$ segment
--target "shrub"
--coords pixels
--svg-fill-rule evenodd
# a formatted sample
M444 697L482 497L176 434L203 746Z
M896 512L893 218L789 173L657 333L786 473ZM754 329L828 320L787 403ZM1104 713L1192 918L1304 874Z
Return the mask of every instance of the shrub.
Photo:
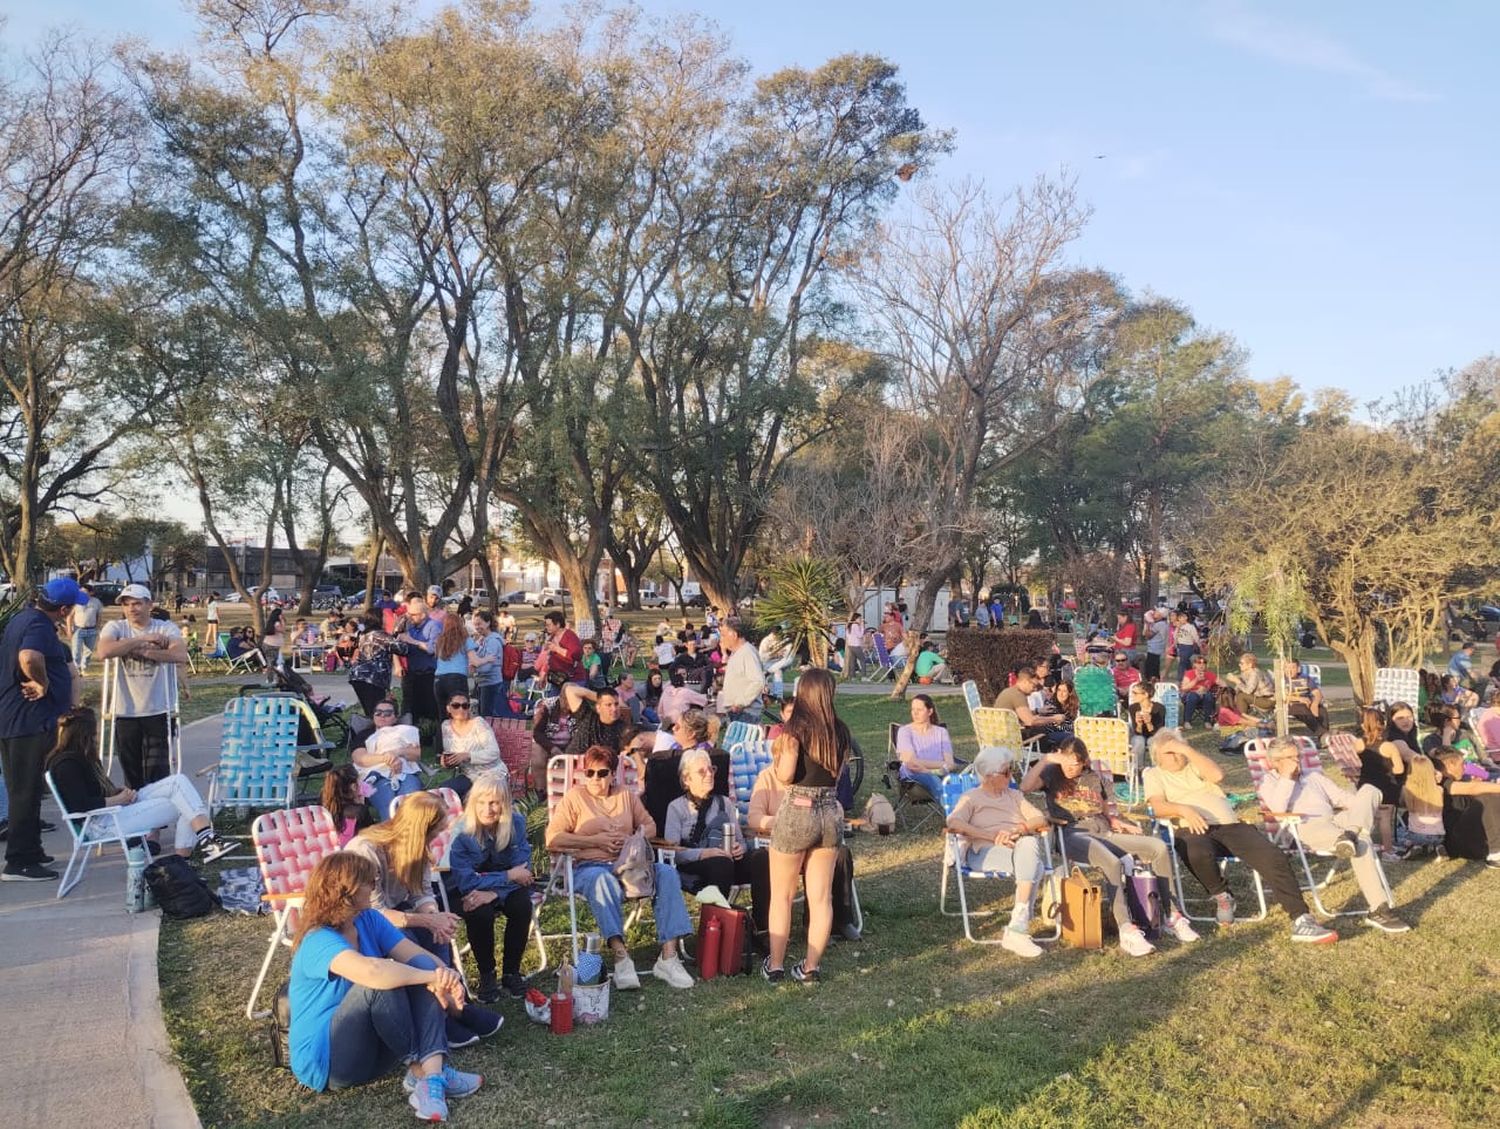
M1055 642L1053 632L1042 630L1006 629L995 630L955 627L946 634L947 661L957 681L972 679L976 682L985 703L990 705L1007 685L1010 671L1016 663L1035 662L1050 655Z

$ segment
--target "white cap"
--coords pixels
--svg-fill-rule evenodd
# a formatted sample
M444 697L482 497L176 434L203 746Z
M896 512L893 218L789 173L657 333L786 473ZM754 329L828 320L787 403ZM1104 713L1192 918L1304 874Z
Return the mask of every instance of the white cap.
M151 601L153 597L149 589L144 584L134 583L125 586L122 590L118 599L122 601L127 598Z

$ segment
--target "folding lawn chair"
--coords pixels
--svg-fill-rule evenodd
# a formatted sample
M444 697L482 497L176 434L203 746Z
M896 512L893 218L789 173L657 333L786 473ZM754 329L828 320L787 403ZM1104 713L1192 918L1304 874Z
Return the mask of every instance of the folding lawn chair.
M893 672L896 662L885 642L884 635L877 631L872 635L876 657L872 664L872 671L865 681L882 681L890 677Z
M941 813L940 798L934 796L921 782L900 778L901 763L895 746L902 723L890 722L888 728L888 744L886 770L882 780L886 788L895 790L897 794L893 809L898 825L908 831L919 830L931 817ZM921 815L913 822L912 812L918 808L925 808Z
M532 738L530 724L523 718L493 718L490 722L500 753L501 760L508 772L513 794L517 782L526 790L531 761Z
M975 937L971 919L992 916L999 911L970 909L966 882L972 879L1015 879L1009 871L979 871L971 869L966 862L966 845L963 837L950 832L945 834L939 897L940 914L948 917L959 916L962 920L966 939L975 944L999 944L1003 938ZM979 786L978 777L970 771L945 776L940 800L945 820L951 816L963 794ZM1056 869L1053 864L1051 845L1053 832L1049 830L1043 840L1044 873L1041 882L1052 885L1054 896L1059 896ZM955 912L947 909L947 894L950 872L955 880L959 906ZM1062 927L1060 917L1047 940L1060 940Z
M1421 675L1418 670L1407 668L1378 668L1375 674L1373 697L1375 703L1382 703L1388 707L1398 701L1404 702L1416 708L1420 694Z
M1342 916L1365 916L1370 908L1332 912L1322 902L1321 891L1329 885L1338 869L1339 857L1330 850L1313 851L1303 843L1298 829L1302 819L1294 815L1277 818L1262 804L1260 808L1261 828L1267 836L1287 853L1295 857L1300 868L1300 884L1303 892L1309 894L1318 912L1325 917ZM1253 786L1257 791L1269 768L1268 741L1252 740L1246 744L1245 755ZM1321 762L1316 745L1307 738L1294 738L1298 743L1302 774L1322 773ZM1387 903L1393 903L1391 890L1377 851L1370 845ZM1316 879L1310 863L1309 855L1322 860L1330 860L1328 871L1320 882Z
M121 690L122 667L120 658L103 659L101 675L98 744L107 775L112 772L115 757L117 713ZM167 682L167 723L168 757L171 774L181 772L180 700L178 667L175 663L163 664L163 672Z
M127 841L118 824L119 807L106 806L83 812L70 812L66 806L50 772L43 773L46 783L72 839L72 849L56 895L59 901L82 880L91 851L110 843L117 843L123 851L128 851Z
M748 817L749 802L756 778L771 762L771 742L767 740L737 742L729 747L731 790L735 798L742 824Z
M309 875L323 858L339 849L338 834L328 810L319 805L268 812L258 817L252 825L251 836L265 889L263 897L271 906L273 927L268 946L245 1008L247 1018L255 1018L255 1006L273 958L280 945L291 946L298 925L297 916L302 905Z
M738 721L732 721L727 726L721 738L721 745L727 751L732 751L736 745L746 742L756 742L764 739L766 731L764 726L750 722Z
M971 715L974 710L982 707L983 703L979 688L973 679L964 681L961 685L961 690L967 708Z
M1017 755L1017 760L1023 772L1040 754L1041 735L1023 739L1023 731L1018 715L1012 710L1001 707L980 707L971 711L971 719L974 725L979 748L995 747L1012 749Z
M269 694L230 698L223 710L220 761L198 773L211 775L208 800L210 815L226 807L289 807L296 793L299 722L303 719L304 703L290 695Z
M1181 713L1181 697L1179 689L1175 683L1167 682L1157 683L1152 701L1163 704L1164 708L1164 725L1168 728L1176 728L1180 725Z
M1126 789L1125 802L1130 805L1137 805L1141 799L1141 774L1137 771L1131 747L1129 725L1124 719L1080 716L1073 723L1073 733L1087 746L1091 758L1103 763L1117 781L1124 781Z
M1357 739L1353 735L1346 733L1335 733L1330 736L1328 750L1331 758L1337 765L1348 783L1354 787L1358 786L1362 771Z

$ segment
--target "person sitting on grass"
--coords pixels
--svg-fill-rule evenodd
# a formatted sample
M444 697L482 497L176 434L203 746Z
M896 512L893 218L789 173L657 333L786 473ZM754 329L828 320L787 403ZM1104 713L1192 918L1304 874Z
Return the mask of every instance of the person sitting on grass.
M502 990L514 999L524 996L527 984L519 971L533 915L532 890L535 879L530 866L532 853L524 814L514 810L503 764L499 770L477 775L466 799L461 826L450 847L450 881L456 894L480 978L475 995L483 1003L495 1002ZM500 978L496 979L495 926L497 913L505 917Z
M933 801L941 797L941 777L958 769L949 732L940 723L932 698L926 694L917 694L912 700L910 708L911 721L898 729L894 747L900 761L899 778L921 786Z
M1223 681L1233 692L1233 704L1238 713L1248 716L1260 716L1275 708L1275 688L1269 675L1259 668L1255 655L1247 651L1240 655L1237 673L1228 674Z
M1155 817L1176 822L1176 848L1183 861L1216 903L1216 919L1222 927L1234 923L1235 905L1217 861L1221 854L1236 856L1260 875L1276 904L1280 905L1292 920L1291 940L1303 943L1333 943L1339 935L1319 924L1309 911L1286 855L1259 828L1239 821L1220 786L1224 770L1185 741L1178 730L1169 728L1160 730L1148 745L1154 764L1144 772L1143 783L1147 801Z
M179 856L189 857L198 849L204 862L213 861L235 848L232 842L218 838L203 799L186 774L173 774L134 789L117 787L104 772L97 749L98 719L93 709L78 706L58 719L56 741L44 764L70 813L83 813L105 807L116 809L120 832L127 836L142 836L163 827L174 826L174 847Z
M331 768L325 777L320 799L321 805L329 812L339 836L340 849L345 847L354 836L372 823L369 807L366 801L371 791L370 786L361 781L359 769L354 764L343 764Z
M439 963L369 906L377 878L370 860L343 850L321 859L308 879L289 978L289 1045L291 1070L300 1083L315 1091L356 1086L382 1076L399 1063L406 1066L401 1086L420 1120L447 1121L447 1099L472 1094L483 1084L480 1075L457 1071L448 1063L445 1010L462 1004L463 986L459 974Z
M1366 924L1388 933L1406 932L1411 927L1396 914L1384 887L1370 836L1382 797L1378 789L1367 784L1352 793L1321 772L1302 774L1301 751L1292 739L1282 736L1271 740L1266 756L1269 769L1257 789L1261 806L1275 819L1298 816L1297 833L1305 847L1315 851L1332 850L1338 857L1348 859L1370 911L1364 918Z
M1155 950L1140 929L1131 922L1124 887L1136 868L1132 856L1138 856L1157 876L1171 882L1171 861L1166 843L1158 837L1144 835L1140 827L1120 817L1115 805L1113 778L1092 768L1086 744L1076 736L1032 765L1020 785L1021 792L1044 792L1048 816L1060 829L1068 859L1099 868L1113 891L1112 910L1119 929L1121 950L1131 956L1146 956ZM1190 943L1200 938L1172 898L1167 925L1180 942Z
M713 886L726 899L733 886L750 884L749 865L735 804L726 796L715 792L715 769L709 752L702 748L691 748L682 754L679 764L679 774L685 793L673 800L667 808L664 839L677 847L676 864L683 888L689 892L700 893Z
M623 912L624 891L612 869L628 837L640 831L648 840L656 835L656 825L636 794L616 785L617 752L598 744L584 751L577 772L583 782L570 788L551 810L546 831L547 849L573 855L573 886L588 902L600 932L614 955L614 984L621 991L638 989L641 983L624 941ZM681 990L694 985L678 954L678 939L692 931L676 870L668 864L655 864L654 920L661 953L652 970L654 976Z
M1448 857L1484 861L1490 869L1500 869L1500 783L1465 779L1463 753L1446 746L1439 750L1435 759L1440 770L1443 805L1444 848Z
M1313 739L1321 745L1326 746L1329 734L1329 715L1319 680L1306 671L1298 659L1288 657L1284 661L1283 670L1288 688L1287 706L1289 715L1304 725Z
M915 661L915 674L920 685L928 685L942 681L947 677L948 666L938 651L936 644L925 641L919 648L919 652Z
M1043 838L1051 827L1047 818L1010 785L1014 761L1012 749L988 747L982 748L972 764L980 785L964 793L947 820L947 831L963 837L964 865L974 871L1002 871L1013 875L1016 888L1013 910L1000 946L1017 955L1028 958L1040 957L1042 950L1031 938L1030 929L1037 885L1043 877L1045 853Z

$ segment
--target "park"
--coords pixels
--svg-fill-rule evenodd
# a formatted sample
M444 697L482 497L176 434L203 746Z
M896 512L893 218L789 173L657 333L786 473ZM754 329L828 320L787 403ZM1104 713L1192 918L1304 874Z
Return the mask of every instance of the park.
M1393 212L1445 189L1306 131L1313 116L1476 184L1487 174L1438 123L1484 102L1459 65L1439 72L1394 36L1395 14L1283 13L1267 2L1091 16L937 8L915 28L884 11L675 6L221 0L152 4L153 21L82 0L55 13L5 12L0 99L0 849L0 993L13 1033L0 1057L9 1125L262 1126L525 1125L607 1127L1487 1126L1500 1120L1500 369L1491 280L1462 255L1496 232L1478 201L1474 231L1368 248ZM1067 36L1087 66L1067 90L1028 44ZM1480 37L1433 12L1417 17L1459 57ZM1132 46L1160 62L1150 75L1124 66Z

